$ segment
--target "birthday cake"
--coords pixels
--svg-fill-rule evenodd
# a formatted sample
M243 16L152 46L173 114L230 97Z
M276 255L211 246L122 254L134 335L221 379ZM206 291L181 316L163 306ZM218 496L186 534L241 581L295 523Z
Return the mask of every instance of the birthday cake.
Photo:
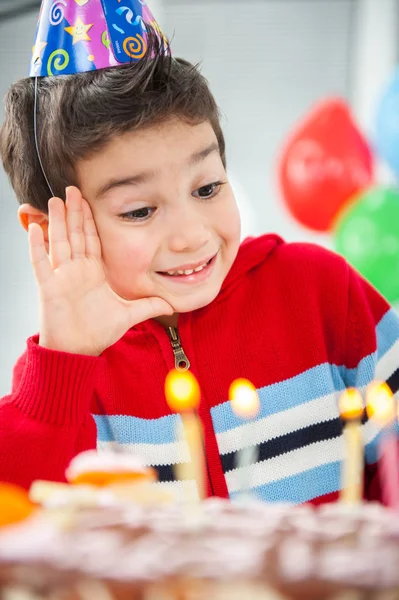
M399 521L395 512L375 504L352 507L336 504L314 507L310 506L268 505L249 499L239 503L213 498L189 507L159 491L161 487L153 482L153 473L129 457L115 457L120 466L115 473L115 460L98 458L92 454L78 457L68 471L71 484L35 483L30 496L37 502L17 500L0 488L1 514L11 516L9 522L18 520L18 512L26 517L20 522L6 525L7 518L3 519L0 534L0 597L9 600L31 599L100 600L201 600L210 599L229 600L299 598L323 599L328 598L399 598Z

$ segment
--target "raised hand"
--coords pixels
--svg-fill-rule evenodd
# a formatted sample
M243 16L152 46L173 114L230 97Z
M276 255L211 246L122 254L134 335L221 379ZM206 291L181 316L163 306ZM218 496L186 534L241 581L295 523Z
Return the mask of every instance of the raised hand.
M89 204L85 201L77 188L71 186L67 191L66 204L59 198L52 198L49 202L49 245L47 254L43 232L39 224L30 224L29 229L29 243L31 260L39 291L40 323L40 345L51 349L73 353L97 356L123 336L128 329L140 322L157 316L173 314L173 309L165 300L155 297L127 301L118 296L111 288L107 281L102 261L100 241Z

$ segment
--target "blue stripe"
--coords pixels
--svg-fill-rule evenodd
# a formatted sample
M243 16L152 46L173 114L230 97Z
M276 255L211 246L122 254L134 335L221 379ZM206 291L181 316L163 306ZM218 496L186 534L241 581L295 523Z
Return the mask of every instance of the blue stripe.
M390 309L382 318L376 328L377 346L378 350L363 358L355 369L324 363L308 370L292 378L258 389L261 406L259 418L263 418L306 403L317 398L336 392L341 392L347 387L365 388L374 378L375 369L377 360L380 360L399 338L399 318L394 310ZM211 409L212 416L216 433L222 433L242 425L242 420L236 417L233 412L229 400Z
M260 419L298 406L323 396L342 391L348 386L346 379L348 375L348 369L327 363L323 363L304 372L292 378L258 389L261 407L259 417ZM222 433L242 425L242 420L235 416L229 400L211 409L215 432ZM366 357L360 364L358 375L358 387L368 384L372 379L373 373L370 369L373 361L372 357Z
M268 483L250 490L253 495L260 500L266 502L278 502L298 504L306 502L323 495L338 491L340 488L341 466L341 462L339 461L317 467L281 480ZM232 499L236 498L240 492L234 492L230 494Z
M259 418L263 418L295 407L324 396L334 393L339 393L348 387L362 388L368 386L374 377L377 355L375 351L361 360L356 368L350 369L344 366L340 366L324 363L308 370L292 378L258 389L261 407ZM227 401L211 409L215 432L222 433L243 425L242 420L234 415L230 402Z
M399 320L398 316L394 310L390 308L380 320L376 328L377 350L373 353L361 360L356 368L348 369L344 366L340 368L346 383L348 387L365 387L374 379L374 375L376 364L390 349L399 338Z
M399 317L395 310L390 309L382 318L378 324L376 330L378 354L378 360L380 360L382 356L384 356L399 338Z
M132 416L116 415L109 416L99 415L93 415L97 426L97 439L102 442L113 441L115 440L122 444L136 443L151 444L165 444L177 441L177 428L181 416L173 414L157 419L144 419Z
M314 367L292 378L258 389L260 405L259 419L269 416L300 405L319 397L324 396L345 388L345 385L340 374L338 367L325 364ZM243 424L242 420L233 413L231 403L227 401L211 409L215 433L223 433Z
M374 352L361 360L356 368L351 369L344 366L339 367L341 373L347 387L355 387L360 388L368 386L373 381L377 359L377 353Z

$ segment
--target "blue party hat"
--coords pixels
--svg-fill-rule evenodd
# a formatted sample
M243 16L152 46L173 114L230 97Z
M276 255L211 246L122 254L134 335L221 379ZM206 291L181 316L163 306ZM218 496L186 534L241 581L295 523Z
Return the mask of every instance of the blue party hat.
M146 0L43 0L40 13L29 76L34 77L64 75L90 71L138 61L146 54L148 40L147 25L157 32L159 36L163 35L147 5ZM166 43L164 43L165 52L169 51Z

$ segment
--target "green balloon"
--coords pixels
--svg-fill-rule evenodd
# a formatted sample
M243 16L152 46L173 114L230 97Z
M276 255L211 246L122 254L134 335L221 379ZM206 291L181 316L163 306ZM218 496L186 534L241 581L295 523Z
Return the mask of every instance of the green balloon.
M341 214L336 224L334 239L336 250L371 283L391 303L399 302L399 190L387 187L376 187L368 190L359 195L355 201Z

